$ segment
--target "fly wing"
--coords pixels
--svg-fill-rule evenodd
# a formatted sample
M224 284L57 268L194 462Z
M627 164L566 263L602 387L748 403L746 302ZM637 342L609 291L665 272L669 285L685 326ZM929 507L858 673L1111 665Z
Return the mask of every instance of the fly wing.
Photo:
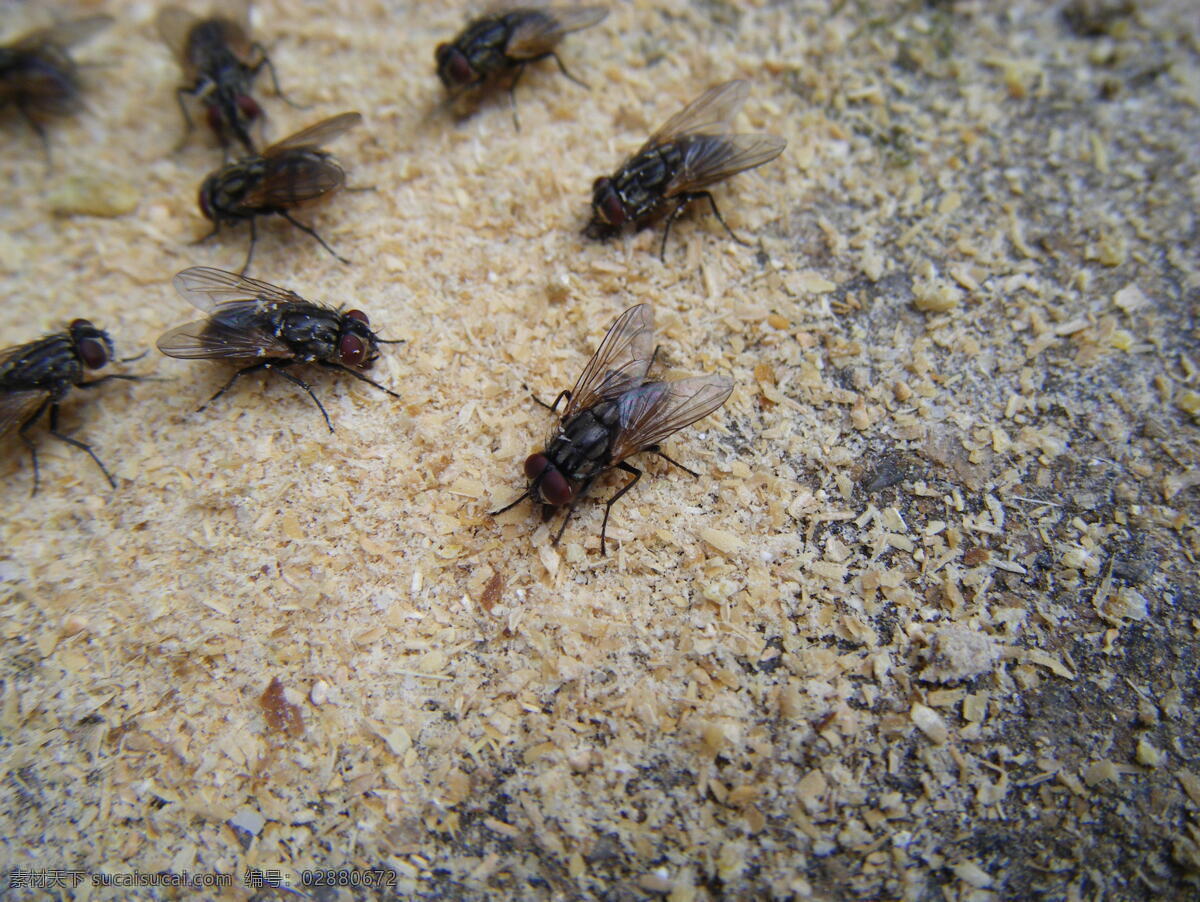
M248 3L243 0L224 0L214 6L203 20L189 11L173 6L162 8L156 19L156 25L160 36L184 66L190 69L194 65L188 57L189 42L193 27L203 21L220 23L222 35L230 49L239 56L245 55L250 49Z
M279 155L287 151L302 149L315 149L331 141L363 121L362 115L357 112L347 112L326 119L312 125L274 144L262 151L261 155L265 158Z
M721 406L732 392L734 382L727 376L712 374L671 382L647 383L623 395L618 402L620 431L613 442L612 461L618 462L637 452L658 444L677 431L701 419Z
M250 211L290 207L312 201L340 188L345 182L345 173L335 159L325 153L308 150L299 150L266 158L261 178L239 201L239 206Z
M539 10L528 10L524 18L513 30L505 50L506 55L516 59L530 59L550 53L566 34L595 25L607 16L608 9L597 6L584 6L580 7L554 8Z
M697 135L689 141L679 170L665 189L665 196L669 197L703 188L721 181L739 172L757 167L777 157L787 145L784 139L769 134L738 134L734 135Z
M612 325L601 344L578 379L562 415L564 420L578 411L592 407L600 401L617 397L641 385L644 381L653 356L653 310L649 304L640 304L626 310Z
M732 131L732 121L748 96L750 85L748 81L739 79L714 86L686 106L667 121L644 144L639 153L688 135L697 134L723 134Z
M250 26L250 5L249 0L218 0L210 6L210 18L219 19L234 25L245 34L249 34Z
M186 359L237 359L286 358L294 356L287 345L270 332L254 325L261 307L257 302L245 301L225 305L220 312L208 319L190 322L173 328L158 338L156 344L159 350L168 356Z
M39 389L34 390L9 392L0 393L0 436L6 435L11 430L20 426L32 413L39 404L49 397L49 392Z
M294 292L256 279L210 267L192 267L177 274L173 280L174 287L180 296L204 312L211 314L217 313L230 306L248 303L308 303Z
M187 57L187 48L189 36L192 28L199 20L194 14L178 7L169 6L160 10L156 20L156 25L160 36L175 55L177 59L187 67L192 66Z
M113 23L112 17L105 15L96 15L59 23L23 36L14 46L20 49L31 49L46 45L65 49L85 41Z

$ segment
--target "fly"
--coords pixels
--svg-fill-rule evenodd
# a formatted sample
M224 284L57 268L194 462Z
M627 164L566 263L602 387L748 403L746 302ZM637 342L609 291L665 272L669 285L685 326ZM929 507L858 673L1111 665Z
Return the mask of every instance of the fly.
M0 108L13 104L39 137L48 155L49 147L43 121L51 117L71 115L82 107L82 84L77 65L67 52L71 47L91 37L111 24L113 20L107 15L97 15L55 25L29 33L8 44L0 45Z
M236 139L249 154L255 151L249 128L262 116L262 110L251 94L253 81L264 67L269 70L276 94L289 102L280 89L274 68L263 45L249 37L247 3L225 2L227 10L202 18L175 6L163 8L156 19L160 36L177 57L189 83L176 89L176 95L186 126L182 146L194 128L184 97L188 95L198 98L204 107L208 124L223 146L227 146L231 138Z
M768 134L731 134L732 121L750 93L747 80L734 80L709 89L665 123L612 176L598 178L593 185L592 218L583 232L587 237L603 241L616 235L627 225L640 229L666 215L666 223L659 256L665 261L665 250L672 223L693 200L706 199L718 220L736 243L745 244L725 222L708 188L740 172L762 165L776 158L786 146L784 139Z
M367 315L357 308L346 311L308 301L292 291L240 275L208 267L193 267L175 275L174 285L180 296L207 314L207 318L177 326L158 338L157 347L165 355L185 359L222 359L242 365L199 411L204 409L228 391L241 376L260 370L274 371L306 392L315 403L332 433L333 427L326 411L309 384L290 372L288 368L307 363L346 373L396 398L400 396L360 372L371 368L378 357L380 343L399 343L379 338L371 329Z
M595 25L606 17L607 9L596 6L565 8L515 8L494 12L471 21L452 42L439 44L435 52L438 76L449 91L458 91L494 82L512 73L509 94L515 123L519 130L514 91L527 64L550 57L554 59L562 73L574 83L587 86L568 71L555 50L567 34Z
M142 377L130 374L110 374L91 380L86 379L87 371L101 369L114 359L114 346L108 334L85 319L75 319L64 332L52 333L40 339L0 351L0 437L15 428L29 450L33 466L33 494L39 487L39 467L36 446L28 431L48 410L50 434L61 441L88 454L114 489L117 485L106 467L88 444L59 432L58 422L60 405L72 388L92 389L114 379L136 381Z
M626 458L643 451L653 452L693 476L699 475L664 455L659 444L676 432L715 411L728 399L734 384L729 377L715 374L674 381L647 381L647 376L658 350L653 343L653 309L646 303L627 309L612 326L572 390L562 392L548 408L553 412L565 397L566 403L558 423L554 426L544 449L528 457L523 468L530 485L520 497L491 515L503 513L528 497L543 505L543 516L548 519L557 509L566 506L568 511L553 541L557 544L575 507L600 475L616 467L633 477L607 501L601 532L600 554L605 555L605 533L611 507L639 480L643 472L626 462Z
M223 225L248 221L251 234L250 245L242 272L248 271L257 238L256 217L277 214L313 238L334 257L346 265L349 261L337 254L312 227L299 222L291 214L291 209L334 193L345 184L345 172L335 158L319 148L362 122L362 116L356 112L348 112L326 119L272 145L264 150L223 166L209 175L202 184L198 197L201 213L214 224L213 230L199 241L204 241L218 234Z

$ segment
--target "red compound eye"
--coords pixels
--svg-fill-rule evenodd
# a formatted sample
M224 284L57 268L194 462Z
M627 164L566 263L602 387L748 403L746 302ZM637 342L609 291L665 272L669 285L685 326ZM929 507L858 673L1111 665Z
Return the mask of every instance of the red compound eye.
M91 369L98 369L106 365L108 361L108 353L103 343L96 339L87 338L77 343L77 351L85 366Z
M606 187L600 206L601 215L606 222L615 227L624 224L627 218L624 206L616 192Z
M572 491L565 477L556 469L550 468L544 475L540 483L540 491L547 504L555 506L562 506L571 500Z
M367 344L356 335L346 334L341 337L338 348L339 358L346 366L360 367L365 359L367 351Z
M224 118L221 109L215 102L207 106L206 113L207 122L214 133L221 134L224 126Z
M448 86L469 84L475 80L475 74L467 59L459 50L443 44L438 50L439 73L444 83Z
M210 180L206 180L200 190L198 197L198 203L202 213L207 220L214 221L214 216L213 207L210 196Z
M532 480L539 477L549 465L549 461L544 454L538 453L528 457L524 465L524 470L526 477Z
M345 316L348 318L357 320L361 322L365 325L369 325L369 317L361 310L354 309L346 312Z
M242 116L248 121L252 121L258 118L261 114L261 109L255 100L251 97L247 95L239 95L237 98L237 107Z

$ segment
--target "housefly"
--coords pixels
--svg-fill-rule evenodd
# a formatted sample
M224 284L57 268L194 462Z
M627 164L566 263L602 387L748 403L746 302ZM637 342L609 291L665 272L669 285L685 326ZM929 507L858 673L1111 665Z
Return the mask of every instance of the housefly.
M114 359L114 346L108 334L85 319L75 319L65 331L50 334L40 339L0 351L0 437L15 428L29 450L33 465L33 493L38 491L39 469L36 445L27 433L48 409L50 434L65 443L86 452L96 464L113 488L117 486L110 473L88 444L59 432L58 421L60 405L72 387L91 389L114 379L135 381L142 377L128 374L110 374L91 380L85 379L87 371L101 369Z
M605 532L611 506L636 483L643 473L626 462L626 458L643 450L655 453L694 476L699 475L663 454L658 445L667 437L718 409L733 391L732 379L721 375L709 375L668 382L646 380L658 348L653 345L653 311L648 303L629 308L617 319L571 391L563 391L548 408L553 411L565 397L566 405L543 450L528 457L523 467L530 484L521 496L492 515L503 513L528 497L541 504L546 520L563 505L568 511L553 541L558 543L576 504L601 474L615 467L633 476L607 501L601 532L601 554L605 555Z
M506 75L512 74L509 93L516 123L515 88L527 64L552 57L564 75L578 84L587 87L567 70L555 49L567 34L599 23L608 14L605 8L596 5L570 8L517 8L500 9L471 21L452 42L439 44L435 52L438 76L448 90L457 91L493 82Z
M370 369L379 355L378 343L398 343L379 338L370 328L368 316L357 308L347 311L307 301L294 292L233 273L206 267L193 267L178 273L173 283L180 296L207 314L207 318L177 326L157 339L157 348L168 356L185 359L223 359L242 365L199 411L223 395L241 376L260 370L273 370L306 392L320 410L331 433L333 428L326 410L309 385L289 371L290 367L308 363L343 372L396 398L400 396L359 372Z
M177 88L176 94L186 127L182 146L193 129L193 123L183 95L196 96L204 106L208 124L224 147L234 138L251 154L255 150L249 129L262 114L261 108L251 95L252 82L264 67L269 70L276 94L283 97L273 66L263 46L249 38L248 11L246 2L226 2L227 10L202 18L174 6L163 8L156 19L160 35L179 60L189 84Z
M736 242L746 244L730 228L721 215L714 198L707 188L737 173L768 163L782 152L787 142L770 134L731 134L732 121L748 96L749 82L735 79L708 90L665 123L610 177L599 177L593 185L592 218L583 233L592 239L607 240L628 224L640 229L666 214L667 219L659 255L663 260L671 225L690 202L706 198L718 220Z
M69 48L91 37L112 23L112 19L104 15L97 15L55 25L29 33L8 44L0 45L0 109L12 103L34 130L49 152L43 121L50 117L74 114L81 108L82 85L77 66L68 53Z
M313 228L293 218L291 209L335 192L344 185L345 173L334 157L318 148L362 122L362 116L356 112L348 112L326 119L272 145L264 150L223 166L206 177L199 191L199 206L204 216L214 223L213 231L200 240L204 241L216 235L223 225L248 221L251 234L250 245L242 272L248 271L257 238L255 217L276 214L311 236L340 262L348 264L348 260L338 255Z

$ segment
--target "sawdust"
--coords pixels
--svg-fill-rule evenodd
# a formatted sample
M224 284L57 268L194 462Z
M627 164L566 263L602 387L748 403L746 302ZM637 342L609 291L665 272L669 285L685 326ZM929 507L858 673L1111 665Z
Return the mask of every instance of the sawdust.
M73 396L63 425L92 443L120 484L111 492L87 459L39 433L43 488L35 499L21 443L5 443L1 536L0 867L241 873L333 867L394 868L403 898L1183 898L1200 880L1200 762L1197 750L1197 301L1198 42L1192 3L1012 4L638 2L564 43L564 59L588 91L541 63L521 79L519 134L502 92L461 120L444 111L432 51L466 20L461 5L320 4L296 17L284 3L259 3L254 20L297 111L259 86L270 138L353 108L368 120L332 147L355 185L307 217L353 265L345 268L285 223L261 227L253 274L319 300L362 307L391 345L371 375L404 396L397 403L354 381L312 373L336 434L294 385L250 379L201 414L194 411L229 375L222 367L151 356L126 368L162 378ZM17 121L7 139L0 279L7 310L0 344L17 344L82 315L109 329L126 356L190 313L169 282L186 265L240 266L247 235L232 231L206 244L195 191L221 154L198 137L178 154L177 65L155 37L150 5L110 3L116 24L86 47L89 111L51 127L54 169ZM613 509L607 559L597 553L606 479L557 545L529 506L488 516L522 490L521 463L545 436L551 417L529 400L568 388L613 317L636 302L654 303L667 373L729 372L738 384L726 407L667 445L698 480L651 458L644 480ZM739 247L702 211L677 223L664 266L655 229L599 246L581 238L591 186L702 88L735 76L754 81L740 127L788 139L781 158L716 189L723 214L755 247ZM77 170L115 172L138 192L136 210L112 219L53 215L50 197Z

